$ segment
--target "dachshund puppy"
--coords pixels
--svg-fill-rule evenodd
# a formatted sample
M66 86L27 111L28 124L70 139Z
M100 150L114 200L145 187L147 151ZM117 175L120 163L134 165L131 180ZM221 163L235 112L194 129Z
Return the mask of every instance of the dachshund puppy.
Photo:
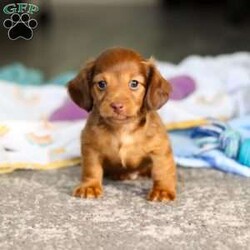
M170 85L161 75L151 60L146 60L133 50L122 48L113 48L105 51L96 59L88 63L73 80L69 82L68 91L73 101L82 108L90 112L89 118L81 136L82 164L82 182L74 189L73 196L84 198L101 196L103 191L102 184L103 174L116 179L134 179L139 175L150 175L153 180L153 186L147 197L152 201L165 201L174 200L176 195L176 169L170 143L164 126L156 111L168 100L171 89Z

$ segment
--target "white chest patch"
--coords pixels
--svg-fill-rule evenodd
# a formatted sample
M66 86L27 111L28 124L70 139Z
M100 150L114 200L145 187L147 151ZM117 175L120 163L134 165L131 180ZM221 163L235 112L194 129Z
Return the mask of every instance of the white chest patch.
M130 148L134 146L133 145L135 141L133 136L132 136L128 133L122 133L120 139L120 144L121 146L119 152L119 156L121 160L122 165L125 167L126 167L126 163L127 159L131 157L131 155L129 155Z
M122 146L126 146L134 143L134 137L126 133L125 133L121 135L121 139L120 139Z

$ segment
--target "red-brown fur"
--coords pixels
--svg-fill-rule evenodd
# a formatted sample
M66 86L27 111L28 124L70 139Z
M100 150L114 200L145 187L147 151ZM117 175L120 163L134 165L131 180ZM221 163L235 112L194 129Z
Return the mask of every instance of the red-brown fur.
M169 84L160 74L151 60L146 60L133 50L121 48L113 48L105 51L96 59L86 64L75 79L70 82L68 86L69 93L73 101L82 108L91 111L86 126L82 132L81 140L82 152L82 182L75 188L73 195L81 198L96 197L101 196L103 191L102 186L103 173L117 179L135 178L136 174L145 175L151 175L154 184L148 195L148 200L157 201L174 200L176 195L176 169L169 140L164 126L156 110L160 108L168 99L171 88ZM133 90L128 86L132 79L139 82L139 89ZM107 85L106 90L100 90L97 85L101 81L105 81Z

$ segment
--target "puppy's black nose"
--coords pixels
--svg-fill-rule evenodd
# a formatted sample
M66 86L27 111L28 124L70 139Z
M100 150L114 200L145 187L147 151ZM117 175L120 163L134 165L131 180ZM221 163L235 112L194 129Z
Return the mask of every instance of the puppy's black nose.
M122 112L124 108L123 104L119 103L113 103L115 102L111 103L110 105L114 112L119 113L121 113Z

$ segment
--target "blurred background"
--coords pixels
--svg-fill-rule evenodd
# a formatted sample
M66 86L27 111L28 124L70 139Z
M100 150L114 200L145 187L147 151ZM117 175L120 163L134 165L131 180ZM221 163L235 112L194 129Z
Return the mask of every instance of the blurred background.
M153 56L159 60L177 63L190 54L209 55L214 55L239 51L250 51L250 0L138 0L49 0L37 1L33 0L27 2L37 4L40 8L39 14L34 17L38 20L38 26L35 31L33 39L28 41L21 39L13 41L8 38L6 29L1 24L0 33L1 52L0 57L0 66L16 62L20 62L29 67L38 68L45 72L47 78L68 70L76 70L89 58L94 57L107 47L118 46L130 47L139 51L146 57ZM14 1L2 0L1 10L5 4L21 1ZM1 12L1 23L9 16Z
M151 185L151 180L144 180L120 182L104 181L105 197L97 201L82 201L70 197L73 189L80 179L80 167L51 170L57 167L64 167L79 163L80 151L80 132L85 123L88 114L70 100L65 85L86 60L95 57L104 49L115 46L131 47L147 57L154 56L157 60L178 63L189 55L214 56L244 51L250 52L250 0L0 0L0 184L0 250L17 249L75 249L198 249L250 249L250 180L250 53L240 53L209 60L193 57L176 67L163 62L157 64L161 73L174 86L170 101L158 112L168 129L177 164L188 168L178 168L178 198L176 202L162 205L147 203L144 199ZM3 12L4 6L11 3L27 3L39 5L40 11L30 16L39 22L31 40L20 39L13 41L8 38L8 32L3 22L11 17ZM213 119L228 121L224 126ZM219 146L219 150L206 150ZM30 70L29 67L42 70ZM208 122L208 126L201 125Z

